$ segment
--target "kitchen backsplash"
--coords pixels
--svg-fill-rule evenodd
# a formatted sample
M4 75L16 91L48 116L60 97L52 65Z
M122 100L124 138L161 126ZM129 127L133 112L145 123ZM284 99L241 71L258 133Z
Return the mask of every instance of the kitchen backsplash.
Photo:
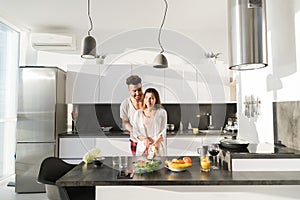
M273 105L274 130L274 142L276 143L280 143L288 147L295 149L300 149L300 101L290 101L288 102L274 102Z
M224 126L227 122L227 117L234 117L237 110L235 103L227 103L223 104L163 104L168 114L168 123L172 123L175 124L175 130L179 130L180 122L182 122L183 126L183 131L187 129L190 122L192 127L197 127L200 129L207 129L209 124L209 116L211 113L212 125L215 129L219 129ZM93 131L99 131L101 126L111 126L113 127L111 131L119 131L121 127L120 110L120 104L79 104L79 115L77 123L77 131L84 131L88 132Z

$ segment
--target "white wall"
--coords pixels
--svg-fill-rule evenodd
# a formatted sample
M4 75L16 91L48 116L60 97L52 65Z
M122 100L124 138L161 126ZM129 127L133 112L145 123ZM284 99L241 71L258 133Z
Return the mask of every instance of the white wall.
M297 0L267 0L266 10L267 12L268 48L268 59L269 65L267 68L251 71L239 72L238 97L238 113L240 129L239 132L239 137L250 141L251 142L268 142L273 143L273 118L272 101L289 101L300 100L300 94L299 90L300 80L299 64L300 52L300 2ZM249 119L244 116L244 101L245 95L250 95L252 94L261 98L261 114L257 117Z
M21 32L20 39L20 66L53 66L58 67L66 71L67 69L67 65L70 64L81 64L85 61L77 54L69 54L56 52L46 51L38 51L32 47L30 39L30 33L28 32Z

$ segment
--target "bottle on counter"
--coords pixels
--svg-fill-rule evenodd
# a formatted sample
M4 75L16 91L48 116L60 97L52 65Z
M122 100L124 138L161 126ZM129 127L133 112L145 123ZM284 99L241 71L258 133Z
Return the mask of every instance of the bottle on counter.
M188 124L188 130L192 130L192 126L190 122Z
M180 122L179 129L180 133L183 133L183 124L181 120Z

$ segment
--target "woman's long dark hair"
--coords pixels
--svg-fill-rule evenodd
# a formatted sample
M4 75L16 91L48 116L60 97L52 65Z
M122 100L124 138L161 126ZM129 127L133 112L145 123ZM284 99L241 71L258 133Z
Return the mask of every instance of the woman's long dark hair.
M154 96L156 100L155 104L155 108L162 108L160 97L160 96L157 90L153 88L148 88L144 93L144 98L147 92L148 93L152 93ZM146 105L144 105L144 107L145 109Z

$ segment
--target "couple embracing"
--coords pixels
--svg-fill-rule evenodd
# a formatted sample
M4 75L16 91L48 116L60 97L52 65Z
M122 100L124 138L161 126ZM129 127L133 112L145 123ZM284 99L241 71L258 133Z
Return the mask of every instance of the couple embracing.
M124 128L130 132L130 137L131 151L133 156L148 156L148 154L155 152L157 156L166 156L166 136L167 114L166 110L162 107L159 94L157 90L153 88L147 88L143 95L142 86L142 81L140 77L136 75L132 75L126 79L126 83L128 86L128 90L130 94L130 97L126 99L121 103L120 110L120 116L122 120L123 129Z

